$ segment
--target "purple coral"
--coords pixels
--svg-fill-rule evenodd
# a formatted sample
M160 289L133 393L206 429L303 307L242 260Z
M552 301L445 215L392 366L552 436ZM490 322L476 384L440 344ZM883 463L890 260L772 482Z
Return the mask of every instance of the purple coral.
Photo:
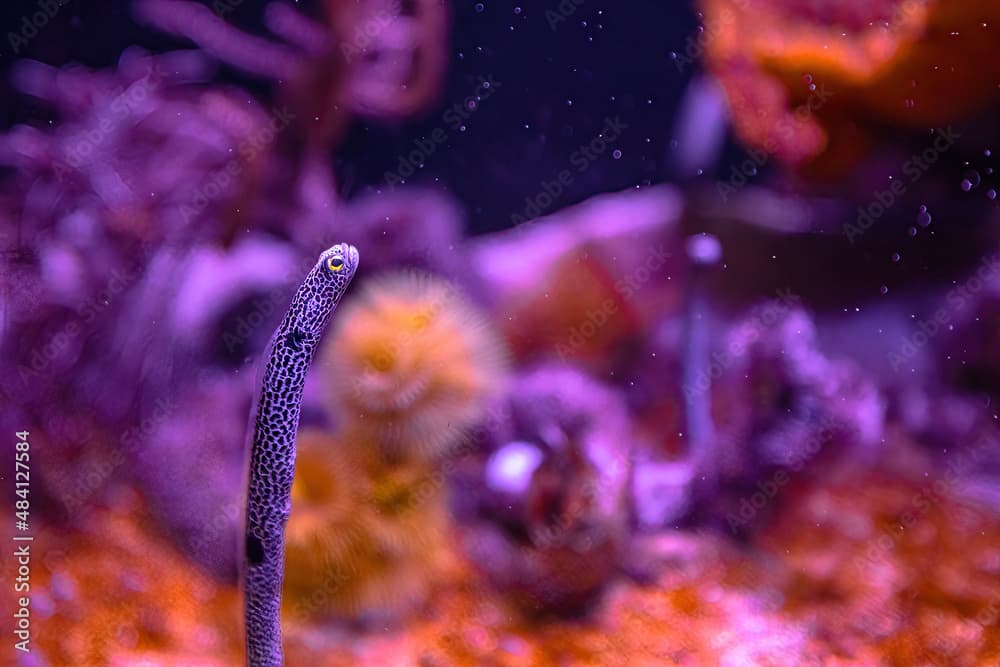
M513 384L507 400L510 419L496 424L492 435L495 446L481 474L486 486L479 503L480 520L473 525L465 545L496 586L513 592L515 598L532 610L578 611L602 587L617 565L628 521L627 495L630 466L631 427L621 395L571 368L551 366L526 372Z
M729 517L730 529L741 528L762 514L756 507L747 512L744 501L759 489L755 485L779 475L783 485L791 475L815 464L839 450L869 461L881 441L886 406L875 383L850 361L828 358L820 349L813 320L793 297L761 303L729 332L723 349L716 352L713 360L720 378L715 389L720 415L717 470L723 485L723 493L710 501L709 515L720 512Z

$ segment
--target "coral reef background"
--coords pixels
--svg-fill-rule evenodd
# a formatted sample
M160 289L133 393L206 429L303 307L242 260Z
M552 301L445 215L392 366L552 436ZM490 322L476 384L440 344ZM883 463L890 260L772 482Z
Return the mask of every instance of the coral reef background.
M232 665L243 661L238 581L248 413L268 339L316 249L344 240L357 245L365 261L306 382L288 533L284 625L290 664L549 665L995 665L1000 659L1000 442L998 341L1000 278L996 9L985 2L804 3L795 1L524 5L518 3L364 0L295 2L146 0L98 4L11 2L0 8L11 52L0 55L0 400L0 459L13 461L19 431L30 431L31 491L21 492L1 470L3 508L30 501L32 654L8 652L23 665ZM19 556L3 549L0 569L21 576ZM21 620L4 610L0 633L9 638ZM5 586L3 609L26 606ZM5 519L2 537L30 532Z

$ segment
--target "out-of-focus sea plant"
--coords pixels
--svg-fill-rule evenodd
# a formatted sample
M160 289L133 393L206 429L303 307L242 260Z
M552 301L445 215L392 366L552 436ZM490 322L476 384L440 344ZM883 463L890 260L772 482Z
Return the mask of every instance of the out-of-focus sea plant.
M733 127L746 144L817 174L844 173L872 149L879 137L879 128L886 125L919 133L930 127L944 127L984 112L1000 100L996 85L982 85L1000 75L995 57L997 8L991 1L954 3L936 0L890 0L872 3L812 3L776 2L750 3L727 0L704 0L701 4L710 38L704 40L706 63L724 89L733 113Z
M531 612L560 611L579 612L614 574L627 538L632 426L621 396L570 367L554 366L521 373L511 384L502 408L509 417L496 423L478 484L476 515L464 541L468 553L493 584Z
M138 19L166 32L192 40L208 54L243 71L281 83L281 97L298 117L294 133L312 150L328 149L340 139L354 113L367 118L400 120L426 107L437 93L443 80L448 27L447 4L432 0L418 0L409 4L393 0L329 0L321 4L323 17L311 18L284 3L274 2L267 7L265 20L268 28L282 41L276 42L238 30L207 6L184 0L140 0L134 10Z
M906 620L879 618L879 603L906 609L910 587L936 603L989 609L957 572L988 583L998 567L990 554L937 577L908 571L910 554L929 544L958 499L997 509L1000 460L997 433L997 277L967 270L968 252L996 246L994 198L975 175L919 171L921 183L884 205L885 220L942 245L901 253L890 225L864 222L873 175L905 170L908 147L933 148L944 164L961 164L989 131L966 122L997 107L995 7L984 2L768 3L704 0L704 52L716 84L701 78L692 116L720 127L728 109L736 134L755 155L787 167L752 185L747 175L711 185L692 167L682 188L658 185L601 195L498 233L469 240L461 207L441 190L407 186L341 201L329 157L354 118L394 123L433 104L446 68L448 8L444 3L328 0L314 19L283 3L269 4L264 21L278 42L241 31L220 10L184 0L140 0L135 17L199 47L160 55L129 48L110 72L23 62L12 70L17 90L52 107L52 126L20 125L0 137L0 161L15 171L0 186L4 399L0 427L35 424L38 513L51 523L39 542L75 544L73 555L46 560L36 608L56 628L44 641L54 662L127 664L142 659L193 664L191 642L230 664L240 644L234 628L197 617L223 618L234 603L245 433L254 369L307 257L336 236L360 247L372 277L345 303L305 395L287 543L286 608L291 656L345 636L330 618L361 620L353 629L383 629L404 620L435 634L432 653L508 654L528 665L609 646L557 615L592 615L645 647L652 626L665 637L655 659L679 662L721 646L731 664L750 664L776 646L795 658L821 651L815 625L823 604L862 608L884 627L906 630ZM956 452L972 454L905 532L894 532L925 475ZM210 80L220 63L274 82L273 103ZM755 544L765 564L716 547L733 537ZM946 624L989 649L990 624ZM917 288L896 289L870 254L903 271L897 285L919 274ZM685 252L684 239L711 239L711 263ZM953 534L987 541L962 509ZM944 248L953 264L927 276L926 259ZM880 494L886 461L907 480ZM457 639L433 623L469 624L489 620ZM852 479L875 509L847 506ZM872 578L872 600L859 602L857 570ZM530 652L563 632L570 649ZM956 187L979 197L942 211ZM884 650L915 662L906 638ZM822 195L792 192L804 174ZM86 604L99 589L111 600L92 613ZM759 592L758 574L785 605ZM962 217L978 231L941 224Z

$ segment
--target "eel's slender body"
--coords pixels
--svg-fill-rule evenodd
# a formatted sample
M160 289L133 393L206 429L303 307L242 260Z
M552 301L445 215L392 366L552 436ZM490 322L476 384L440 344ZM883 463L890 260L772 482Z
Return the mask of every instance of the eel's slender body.
M253 415L253 431L247 493L245 548L243 565L247 643L247 663L249 667L280 667L283 663L280 616L284 563L284 534L291 507L290 497L295 465L295 442L305 378L323 332L339 301L350 284L359 262L358 250L347 244L339 244L325 251L299 287L269 346L260 386L260 394Z

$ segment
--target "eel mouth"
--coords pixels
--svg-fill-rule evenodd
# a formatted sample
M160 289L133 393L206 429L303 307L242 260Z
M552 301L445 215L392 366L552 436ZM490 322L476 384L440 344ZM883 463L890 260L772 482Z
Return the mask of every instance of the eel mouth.
M348 259L348 263L351 267L356 268L359 262L359 253L356 247L350 244L346 244L346 254Z

